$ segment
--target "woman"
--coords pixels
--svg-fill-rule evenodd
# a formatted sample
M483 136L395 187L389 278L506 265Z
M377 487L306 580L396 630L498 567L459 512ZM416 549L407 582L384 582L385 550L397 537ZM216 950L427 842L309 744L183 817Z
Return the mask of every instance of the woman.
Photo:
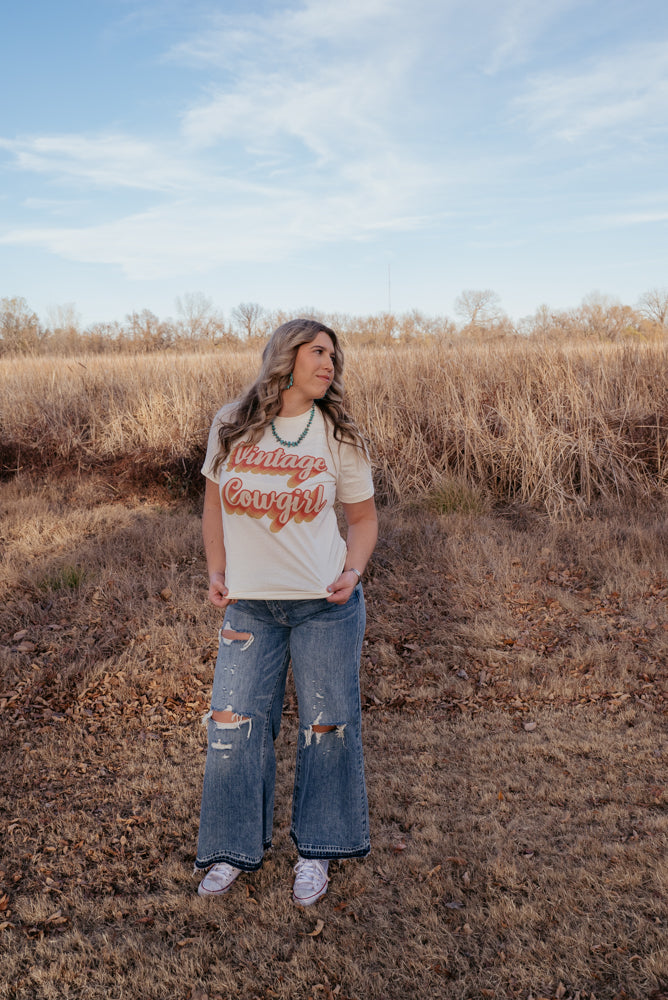
M210 869L199 885L199 895L224 894L241 871L257 871L272 835L275 769L274 742L279 732L287 671L291 661L299 707L299 735L290 832L299 852L292 899L301 906L315 903L328 889L328 859L366 856L370 849L361 739L359 668L365 617L361 578L378 536L370 465L363 439L343 408L343 355L334 332L319 322L300 318L278 327L265 348L259 377L240 399L220 410L212 424L203 472L207 476L203 518L203 534L210 583L209 600L225 611L212 694L196 870ZM333 502L340 500L347 525L346 542L340 536Z

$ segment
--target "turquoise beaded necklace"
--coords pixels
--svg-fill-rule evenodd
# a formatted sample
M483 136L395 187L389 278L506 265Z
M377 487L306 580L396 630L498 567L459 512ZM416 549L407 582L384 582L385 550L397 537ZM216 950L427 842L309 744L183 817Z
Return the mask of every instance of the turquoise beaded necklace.
M295 447L303 441L307 434L312 423L315 411L315 403L313 402L310 412L309 418L305 428L296 441L287 441L281 438L276 431L273 419L271 422L271 428L274 438L282 445L288 447Z

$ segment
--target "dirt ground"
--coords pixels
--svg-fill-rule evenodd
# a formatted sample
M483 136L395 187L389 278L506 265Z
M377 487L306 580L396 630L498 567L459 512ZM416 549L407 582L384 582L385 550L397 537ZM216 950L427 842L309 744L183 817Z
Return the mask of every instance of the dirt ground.
M662 514L608 514L556 524L524 508L474 515L383 510L379 546L364 582L369 621L361 671L373 851L366 860L332 864L330 892L313 909L297 909L289 899L295 852L288 835L297 721L294 691L288 686L279 754L274 844L258 874L241 876L225 899L201 900L192 874L205 746L200 717L206 711L216 651L217 611L207 606L197 504L155 487L122 495L104 477L69 477L48 485L19 477L1 485L3 576L0 610L1 804L4 834L0 878L0 998L31 998L261 998L398 1000L405 997L597 1000L657 1000L668 996L666 822L666 656L668 645L668 531Z

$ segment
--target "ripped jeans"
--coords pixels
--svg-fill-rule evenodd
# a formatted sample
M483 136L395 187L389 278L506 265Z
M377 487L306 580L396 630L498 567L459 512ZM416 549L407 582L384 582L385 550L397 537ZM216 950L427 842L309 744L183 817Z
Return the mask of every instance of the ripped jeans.
M239 601L226 608L212 690L211 711L234 712L231 722L217 722L208 714L208 747L202 797L196 868L204 869L222 860L248 872L260 868L264 850L271 846L274 802L275 765L274 742L279 732L288 666L292 666L299 707L299 733L292 808L291 836L301 856L308 858L364 857L370 851L368 810L362 750L359 669L366 610L360 584L345 605L329 604L325 599Z

